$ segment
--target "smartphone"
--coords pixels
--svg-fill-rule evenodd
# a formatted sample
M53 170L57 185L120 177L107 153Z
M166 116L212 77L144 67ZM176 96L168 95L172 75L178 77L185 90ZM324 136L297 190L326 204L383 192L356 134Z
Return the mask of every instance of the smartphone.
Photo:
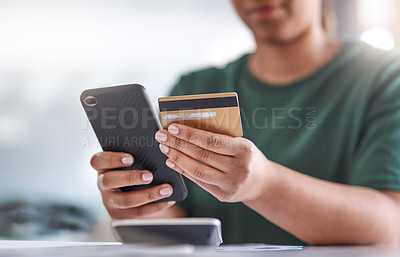
M156 186L160 184L167 183L173 187L173 194L169 197L158 201L181 201L185 199L187 195L187 189L180 174L166 166L165 162L167 158L159 149L159 143L154 139L155 134L161 127L158 118L154 113L144 87L138 84L127 85L99 88L86 90L80 95L80 100L90 123L103 150L103 151L122 152L131 154L135 160L132 166L116 169L119 170L148 170L153 173L153 180L150 184L130 186L121 188L122 191L134 191Z
M116 220L112 222L113 229L120 240L124 243L137 243L162 245L181 244L189 244L193 245L215 247L219 246L222 242L221 221L214 218L174 218L172 219L145 219L123 220Z

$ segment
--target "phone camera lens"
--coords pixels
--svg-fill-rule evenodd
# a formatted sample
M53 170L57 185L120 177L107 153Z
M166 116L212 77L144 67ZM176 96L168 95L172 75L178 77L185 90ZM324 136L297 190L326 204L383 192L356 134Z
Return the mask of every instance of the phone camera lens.
M95 106L97 104L97 100L96 98L92 96L89 96L87 97L82 101L86 104L84 105L91 106Z

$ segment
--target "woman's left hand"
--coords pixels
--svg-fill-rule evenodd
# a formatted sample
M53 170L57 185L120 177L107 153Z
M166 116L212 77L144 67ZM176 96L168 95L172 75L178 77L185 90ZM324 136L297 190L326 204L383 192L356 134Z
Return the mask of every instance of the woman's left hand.
M273 176L273 169L271 163L255 145L250 141L244 138L227 136L206 131L179 124L171 124L167 130L163 129L158 131L155 136L160 145L160 150L168 157L166 164L171 168L190 179L221 201L226 202L240 202L256 200L261 194L265 195L271 188L271 179Z

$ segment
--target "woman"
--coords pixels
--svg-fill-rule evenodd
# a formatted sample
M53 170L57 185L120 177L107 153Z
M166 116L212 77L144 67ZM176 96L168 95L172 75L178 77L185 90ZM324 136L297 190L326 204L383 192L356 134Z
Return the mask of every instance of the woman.
M171 94L189 94L237 91L241 105L244 138L234 138L194 129L177 124L156 133L156 138L160 143L160 150L168 156L167 165L197 184L189 184L189 197L182 206L189 216L217 217L223 221L225 243L261 242L285 244L381 244L400 245L400 100L400 63L398 55L377 50L358 42L342 43L330 37L323 27L322 12L325 3L321 0L231 0L237 12L253 33L258 47L253 54L244 56L229 64L223 69L210 68L183 76ZM132 165L133 157L123 153L104 152L94 155L91 161L93 167L99 171L99 186L105 205L112 218L121 219L155 215L166 217L175 217L183 215L182 211L172 203L150 203L172 194L172 188L167 184L136 192L120 193L118 187L150 183L152 176L148 171L110 171L110 169Z

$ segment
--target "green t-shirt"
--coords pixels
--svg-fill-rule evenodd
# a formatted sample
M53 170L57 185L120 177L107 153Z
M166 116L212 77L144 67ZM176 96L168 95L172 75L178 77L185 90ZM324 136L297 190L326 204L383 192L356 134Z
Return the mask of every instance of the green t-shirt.
M249 55L245 55L221 69L211 68L191 73L182 77L170 94L174 95L195 94L234 91L238 93L244 137L252 141L269 159L299 172L318 178L339 183L369 187L379 190L400 190L400 55L396 53L381 51L357 41L344 43L338 54L323 67L310 76L294 83L283 86L276 86L264 83L256 78L250 73L247 63ZM222 221L224 243L238 243L259 242L277 244L305 244L287 232L276 226L254 211L241 203L222 203L195 184L186 180L189 191L188 198L181 204L191 217L216 217Z

